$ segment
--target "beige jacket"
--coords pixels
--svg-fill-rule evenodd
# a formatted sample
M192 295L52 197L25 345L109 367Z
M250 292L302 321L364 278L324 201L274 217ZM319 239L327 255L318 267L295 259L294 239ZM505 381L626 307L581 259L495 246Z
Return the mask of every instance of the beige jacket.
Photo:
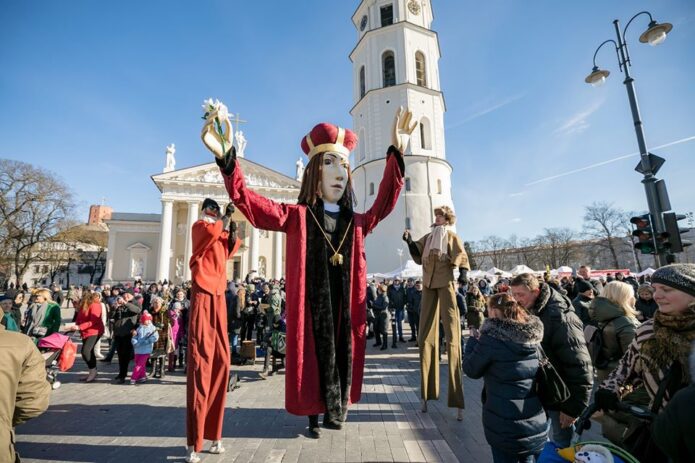
M437 258L428 259L427 265L423 265L423 283L424 287L432 289L445 287L455 280L453 270L459 267L463 267L470 269L467 253L465 252L463 244L459 237L451 231L447 231L448 237L448 241L447 250L448 258L444 260ZM415 243L420 255L416 256L412 256L416 264L423 264L421 255L425 247L426 241L430 234L428 233Z
M6 331L4 327L0 324L0 367L3 372L0 376L0 463L15 463L14 432L14 427L42 414L48 407L51 388L46 378L45 362L37 347L28 336L20 333Z

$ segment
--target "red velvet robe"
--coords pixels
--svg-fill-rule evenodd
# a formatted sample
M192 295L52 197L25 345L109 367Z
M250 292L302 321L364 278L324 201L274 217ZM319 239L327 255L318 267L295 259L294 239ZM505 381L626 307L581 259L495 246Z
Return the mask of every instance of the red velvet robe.
M278 203L247 189L240 165L237 160L234 171L230 176L224 175L225 185L232 201L255 228L284 232L287 236L285 288L286 297L287 347L286 353L285 400L286 410L292 414L304 416L325 413L325 405L320 389L319 374L309 304L305 297L306 225L306 206ZM386 164L383 179L373 206L365 214L354 213L351 273L351 287L352 377L349 403L356 403L360 399L363 379L366 341L366 262L363 239L394 209L404 182L396 157L401 154L389 155Z

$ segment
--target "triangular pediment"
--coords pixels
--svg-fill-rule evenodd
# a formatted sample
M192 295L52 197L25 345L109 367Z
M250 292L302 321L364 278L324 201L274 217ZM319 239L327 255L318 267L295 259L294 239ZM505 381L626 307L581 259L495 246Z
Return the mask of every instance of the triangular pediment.
M152 176L152 179L161 191L163 186L167 184L188 183L197 183L217 185L223 185L223 179L218 166L213 162L209 163L177 170ZM276 171L244 158L239 158L239 162L244 174L247 185L253 189L259 188L282 189L294 189L299 190L301 184L294 179Z

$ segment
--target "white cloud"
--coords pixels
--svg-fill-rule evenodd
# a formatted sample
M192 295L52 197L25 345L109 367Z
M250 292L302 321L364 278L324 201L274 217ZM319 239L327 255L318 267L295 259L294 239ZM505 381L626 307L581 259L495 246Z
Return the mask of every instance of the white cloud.
M516 217L510 220L511 223L518 223L522 222L522 218Z
M602 106L605 100L601 99L593 103L590 107L577 112L568 119L561 125L553 131L553 135L560 136L566 136L581 133L591 126L588 121L588 119L592 114Z
M509 195L510 199L512 197L517 197L524 196L525 194L525 192L516 192L514 193L510 193Z

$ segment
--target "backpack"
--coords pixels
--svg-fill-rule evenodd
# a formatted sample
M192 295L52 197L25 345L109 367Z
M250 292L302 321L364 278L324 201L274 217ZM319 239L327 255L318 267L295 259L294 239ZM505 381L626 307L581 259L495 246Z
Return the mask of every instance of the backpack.
M588 351L594 367L598 369L603 369L608 366L610 359L605 356L603 346L604 346L603 331L606 325L604 327L600 327L592 325L587 325L584 329L584 335Z

